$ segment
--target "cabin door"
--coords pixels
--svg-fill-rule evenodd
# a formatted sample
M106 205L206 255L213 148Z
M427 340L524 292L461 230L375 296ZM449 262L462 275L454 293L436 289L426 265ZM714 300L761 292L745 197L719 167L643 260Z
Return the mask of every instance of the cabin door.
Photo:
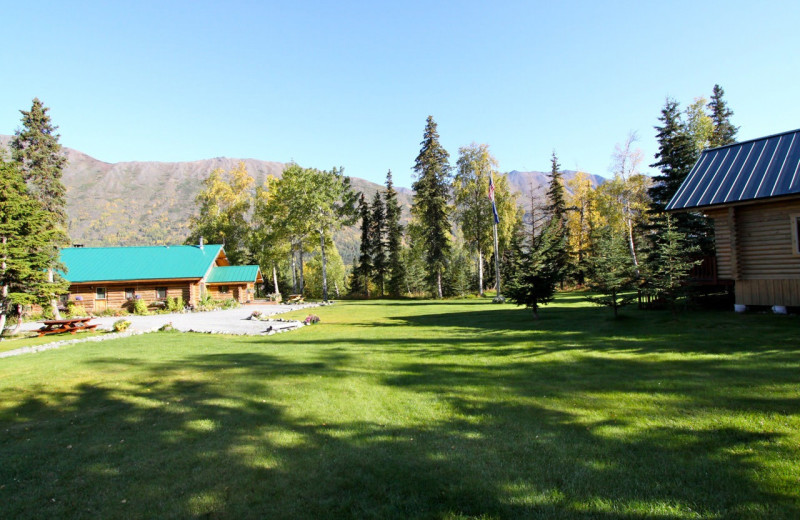
M107 293L105 287L97 287L94 302L94 312L104 312L107 308Z

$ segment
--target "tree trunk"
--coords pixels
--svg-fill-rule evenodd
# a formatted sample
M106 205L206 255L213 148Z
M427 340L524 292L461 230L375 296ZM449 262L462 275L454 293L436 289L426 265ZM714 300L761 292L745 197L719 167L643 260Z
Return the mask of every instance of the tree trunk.
M6 308L8 296L9 289L7 284L2 286L2 294L0 297L0 303L3 305L0 305L0 335L1 337L5 329L6 321ZM0 266L3 274L7 270L6 258L4 257ZM7 237L2 237L2 243L4 247L7 242Z
M319 231L320 235L321 247L322 276L322 293L323 303L328 301L327 274L326 265L325 240L324 232L321 228Z
M12 335L14 335L18 334L21 328L22 323L23 319L23 309L22 305L17 304L16 306L17 312L17 322L15 327L12 333Z
M437 289L438 297L439 299L443 298L442 281L442 272L440 267L437 271Z
M50 302L53 313L56 320L62 320L58 307L58 303L57 299L53 298ZM49 268L48 273L48 281L53 284L54 278L53 270Z
M479 292L479 296L484 297L484 291L483 268L483 261L482 250L479 246L478 251L478 274Z
M338 299L340 298L340 293L338 285L338 284L334 279L334 286L337 300Z
M296 262L296 257L294 249L291 252L291 260L292 282L292 287L294 294L298 293L297 275Z
M273 275L274 293L275 294L279 296L280 292L278 282L276 265L273 262L272 273Z
M299 251L299 294L304 294L304 257L302 243L301 243Z

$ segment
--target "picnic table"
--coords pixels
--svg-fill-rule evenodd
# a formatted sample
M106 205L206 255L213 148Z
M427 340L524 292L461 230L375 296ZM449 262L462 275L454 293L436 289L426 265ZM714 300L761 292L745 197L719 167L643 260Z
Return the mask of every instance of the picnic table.
M40 337L44 335L70 332L72 335L79 331L88 330L94 330L97 326L97 324L91 324L87 323L93 318L88 317L84 318L77 318L57 320L47 320L43 321L44 326L38 330L38 336Z

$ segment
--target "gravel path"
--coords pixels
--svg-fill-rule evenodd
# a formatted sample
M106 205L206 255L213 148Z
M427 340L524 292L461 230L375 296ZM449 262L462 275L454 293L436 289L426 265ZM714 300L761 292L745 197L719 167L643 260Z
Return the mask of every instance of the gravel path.
M132 323L127 332L82 338L70 337L64 340L33 347L27 347L0 353L0 358L52 349L64 345L87 341L99 341L154 331L167 324L182 332L198 332L241 335L256 335L271 334L293 329L303 325L299 321L274 319L268 320L254 320L248 319L254 311L260 311L262 316L274 316L295 310L320 306L316 303L277 305L248 305L235 309L201 312L193 312L142 316L130 315L123 317ZM96 323L99 330L112 330L114 323L122 317L98 317L92 319L92 323ZM27 322L20 327L24 331L36 331L43 325L39 322Z

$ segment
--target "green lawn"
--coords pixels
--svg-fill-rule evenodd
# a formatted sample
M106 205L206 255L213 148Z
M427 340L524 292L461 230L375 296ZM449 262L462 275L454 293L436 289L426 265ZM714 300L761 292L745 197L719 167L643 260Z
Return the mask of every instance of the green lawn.
M538 323L523 309L479 301L344 302L311 311L322 318L322 324L271 337L235 337L159 332L97 343L91 342L0 360L0 518L127 518L203 516L213 518L577 518L581 519L800 518L800 317L702 312L675 316L662 312L625 311L623 320L611 320L609 310L585 306L578 294L564 294L542 310Z

